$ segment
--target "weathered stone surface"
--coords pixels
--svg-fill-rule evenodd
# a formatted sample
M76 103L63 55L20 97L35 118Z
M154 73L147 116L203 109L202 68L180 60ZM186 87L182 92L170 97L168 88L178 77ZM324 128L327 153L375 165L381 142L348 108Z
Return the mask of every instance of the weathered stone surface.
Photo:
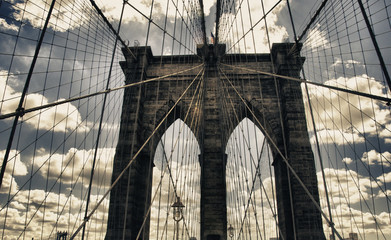
M274 143L278 150L285 154L290 163L319 204L314 158L309 141L300 84L295 82L237 69L221 66L231 83L227 81L223 75L219 77L216 61L241 67L256 69L266 72L272 72L273 66L278 74L299 77L303 59L294 54L287 56L292 44L287 43L273 45L272 54L233 55L215 56L206 48L198 49L200 54L204 53L208 57L194 56L154 57L149 47L141 47L131 49L137 56L137 61L125 52L126 61L120 63L126 76L126 83L136 82L184 70L201 64L204 60L206 64L203 98L200 105L191 104L192 96L198 91L197 82L192 85L188 93L171 113L125 175L111 192L108 226L106 239L135 239L140 229L150 201L152 177L152 160L158 141L167 128L178 118L182 119L191 129L200 143L201 185L201 239L227 239L227 219L225 174L226 160L225 147L229 137L237 124L246 117L252 120L270 139L269 144ZM195 69L177 76L172 76L159 81L146 83L141 86L125 89L119 140L116 152L113 171L113 182L128 163L133 155L152 133L158 124L166 115L188 85L198 73L200 69ZM320 214L293 175L288 173L286 165L276 148L272 146L276 183L279 228L285 239L294 239L294 232L297 239L324 239ZM147 221L141 236L144 240L149 238L149 226ZM244 99L240 99L230 84L234 86ZM227 101L221 101L225 95ZM287 147L285 152L284 141Z

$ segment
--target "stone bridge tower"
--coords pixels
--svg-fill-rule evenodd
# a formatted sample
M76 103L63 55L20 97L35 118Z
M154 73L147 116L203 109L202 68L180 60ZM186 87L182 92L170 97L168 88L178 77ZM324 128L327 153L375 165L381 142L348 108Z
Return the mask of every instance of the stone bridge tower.
M225 147L229 137L236 126L228 126L222 119L221 99L224 79L218 73L218 62L222 62L221 67L233 57L242 60L235 63L238 68L223 68L226 75L244 98L245 105L232 88L227 88L233 101L235 110L243 112L238 116L247 116L276 144L281 152L285 153L291 164L314 197L319 202L314 158L309 140L300 83L277 78L277 88L273 77L241 70L240 66L272 73L272 62L277 73L298 78L304 59L299 56L299 51L289 54L293 44L283 43L273 45L272 54L248 54L224 55L225 45L218 45L216 50L213 46L200 46L197 51L199 56L153 56L150 47L137 47L131 48L137 59L132 57L124 50L126 61L120 63L126 77L126 84L157 77L187 69L205 63L203 105L199 116L202 129L196 137L200 144L201 184L201 240L227 240L227 220L225 174L226 160ZM166 115L188 85L202 68L195 68L189 72L125 89L119 140L114 161L113 182L155 128L157 123ZM191 99L185 96L168 116L166 126L160 126L156 133L112 191L110 197L109 215L106 239L136 239L147 211L151 198L153 158L158 142L165 131L179 117L196 133L189 119L184 117L188 108L192 112L199 111L198 106L190 105ZM273 154L273 163L275 172L279 230L285 240L297 238L302 240L324 239L321 216L296 179L288 173L286 165L276 149L271 147ZM140 238L149 239L149 225L147 219ZM231 109L226 116L236 122L241 122ZM194 83L186 95L191 96L198 89ZM278 101L280 101L281 111L279 111ZM245 87L240 83L246 81Z

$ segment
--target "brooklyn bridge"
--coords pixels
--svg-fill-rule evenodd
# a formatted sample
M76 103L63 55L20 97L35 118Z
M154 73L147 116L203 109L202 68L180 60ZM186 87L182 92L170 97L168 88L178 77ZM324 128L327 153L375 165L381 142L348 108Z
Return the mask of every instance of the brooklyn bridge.
M391 118L390 113L391 95L391 2L386 0L270 0L215 0L145 0L141 1L73 0L0 0L0 163L0 215L1 239L187 239L191 240L276 239L287 240L328 239L391 239Z

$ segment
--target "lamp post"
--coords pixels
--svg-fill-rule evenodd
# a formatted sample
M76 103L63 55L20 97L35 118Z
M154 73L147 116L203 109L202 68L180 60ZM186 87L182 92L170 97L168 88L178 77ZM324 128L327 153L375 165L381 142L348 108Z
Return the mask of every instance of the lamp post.
M229 236L231 239L232 240L232 239L234 235L234 229L230 223L230 225L228 229L227 228L229 235Z
M180 202L180 197L177 197L176 202L171 206L173 209L173 218L175 221L177 226L176 233L177 231L177 235L176 239L178 240L179 238L179 220L180 222L183 218L182 208L184 208L185 207L181 201Z

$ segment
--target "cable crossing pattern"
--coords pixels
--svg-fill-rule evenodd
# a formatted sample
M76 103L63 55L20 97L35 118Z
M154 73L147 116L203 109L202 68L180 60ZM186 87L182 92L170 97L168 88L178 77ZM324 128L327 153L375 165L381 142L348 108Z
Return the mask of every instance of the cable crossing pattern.
M108 1L104 0L0 0L0 159L0 215L1 239L262 239L305 239L306 229L317 239L391 239L391 118L390 113L391 3L385 0L359 1L347 0L287 1L219 0L215 2L191 0Z

